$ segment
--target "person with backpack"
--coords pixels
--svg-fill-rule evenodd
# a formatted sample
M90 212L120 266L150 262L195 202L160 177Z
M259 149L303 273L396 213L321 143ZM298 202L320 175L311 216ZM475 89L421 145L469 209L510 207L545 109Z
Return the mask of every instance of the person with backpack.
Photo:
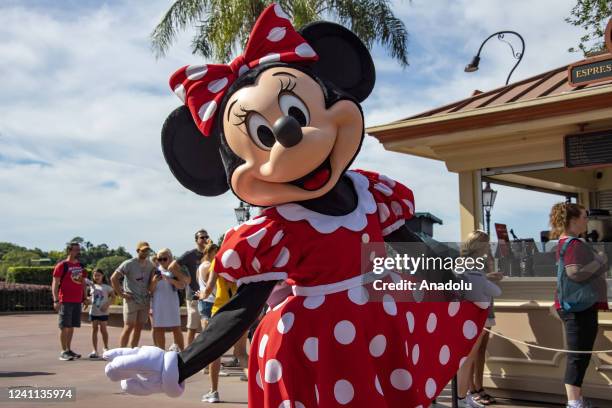
M83 304L87 305L85 278L87 278L87 273L83 266L78 260L80 253L80 244L77 242L72 242L67 245L66 251L67 253L67 258L59 262L55 267L53 273L52 286L53 306L55 311L58 312L58 320L60 332L60 338L61 350L59 359L63 361L69 361L80 358L81 355L71 350L71 345L75 326L80 328L81 322L81 313Z
M558 238L557 255L558 264L557 279L557 289L555 295L555 307L564 325L567 348L574 351L592 351L598 330L598 310L607 309L606 276L608 270L606 253L597 253L578 237L587 231L588 213L582 205L571 203L557 203L551 208L550 219L551 231L550 235L552 239ZM571 408L592 407L591 403L583 399L581 386L591 358L590 353L568 353L564 380L568 402L566 407Z

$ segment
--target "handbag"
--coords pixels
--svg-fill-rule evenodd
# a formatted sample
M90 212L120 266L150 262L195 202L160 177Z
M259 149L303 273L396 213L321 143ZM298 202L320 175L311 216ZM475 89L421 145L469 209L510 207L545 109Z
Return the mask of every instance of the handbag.
M562 309L567 312L580 312L588 309L594 305L597 301L597 295L591 284L591 278L581 282L574 281L568 277L565 271L564 256L567 249L570 243L578 238L568 237L564 243L560 251L557 267L557 291L558 299Z

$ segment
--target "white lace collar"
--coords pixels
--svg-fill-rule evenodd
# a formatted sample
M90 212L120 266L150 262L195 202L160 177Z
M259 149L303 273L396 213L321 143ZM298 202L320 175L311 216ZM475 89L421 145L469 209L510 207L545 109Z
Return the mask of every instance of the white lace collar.
M298 221L305 220L316 230L321 233L331 233L335 231L340 227L344 227L355 232L363 230L367 224L367 214L371 214L375 212L377 208L374 198L368 189L369 185L368 179L364 176L358 173L351 171L347 171L346 174L351 180L355 188L358 200L357 207L350 213L345 215L339 216L326 215L313 211L295 203L284 204L275 207L279 214L288 221Z

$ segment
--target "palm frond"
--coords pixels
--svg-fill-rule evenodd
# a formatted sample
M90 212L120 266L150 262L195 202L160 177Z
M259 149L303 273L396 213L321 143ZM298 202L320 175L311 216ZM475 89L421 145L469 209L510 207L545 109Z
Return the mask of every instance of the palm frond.
M164 56L167 50L174 40L178 32L184 29L189 25L198 22L205 13L208 2L205 0L176 0L162 18L161 20L150 35L154 54L158 57Z

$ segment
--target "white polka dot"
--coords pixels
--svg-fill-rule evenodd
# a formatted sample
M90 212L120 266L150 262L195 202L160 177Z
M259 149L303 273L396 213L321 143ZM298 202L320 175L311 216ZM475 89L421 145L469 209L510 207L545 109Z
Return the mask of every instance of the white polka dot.
M375 260L373 259L376 258L376 253L377 252L373 251L370 253L369 260L371 261Z
M450 351L449 346L445 345L441 347L439 354L439 360L440 364L445 365L447 364L450 358Z
M291 408L291 404L290 400L286 400L282 401L278 408Z
M370 238L369 234L365 233L363 234L362 235L362 242L364 243L368 243L370 239Z
M412 312L408 312L407 311L406 316L409 332L412 333L413 333L415 324L415 320L414 316Z
M380 395L384 396L384 394L381 385L379 381L378 376L375 376L375 387L377 391Z
M282 18L289 20L290 18L288 14L286 14L279 4L276 4L274 7L275 14L279 17Z
M402 391L408 390L412 385L412 378L411 373L404 369L394 369L390 376L390 381L392 386L396 389Z
M435 380L433 378L429 378L426 382L425 389L426 394L428 398L432 398L436 395L437 387Z
M185 73L188 79L191 80L197 80L203 77L207 72L207 66L205 65L191 65L186 68L186 69Z
M273 27L269 32L266 38L270 41L272 42L276 42L280 41L285 37L286 33L286 28L284 27Z
M433 333L435 330L437 326L437 317L435 313L430 313L426 324L426 329L428 333Z
M272 239L271 244L271 246L273 246L277 244L283 238L284 234L283 230L279 230L274 236Z
M382 193L386 196L391 196L393 193L393 191L386 185L382 183L378 183L374 185L374 188Z
M259 64L264 64L264 63L280 61L280 54L276 53L270 53L259 59Z
M313 310L317 308L324 303L325 299L325 298L324 294L320 296L309 296L305 298L303 304L305 308Z
M319 394L317 386L315 384L315 395L317 403L318 405L319 403Z
M462 357L459 362L459 367L460 369L467 360L467 356L463 357Z
M365 288L361 286L357 286L352 288L348 290L348 296L350 300L354 303L358 305L363 305L367 303L369 298L369 296L368 292Z
M256 379L256 383L263 391L263 386L261 378L261 374L259 370L258 370L256 374L255 381Z
M383 307L385 311L388 315L395 316L397 313L397 307L393 297L389 294L385 294L383 297Z
M259 260L255 257L254 257L252 262L251 265L256 272L259 273L260 271L261 266Z
M417 365L419 359L420 353L420 347L417 343L413 348L412 351L412 361L414 365Z
M414 208L414 204L410 201L405 199L401 200L404 202L409 209L410 213L413 214L414 214L415 209Z
M311 362L315 362L318 361L318 338L314 337L310 337L305 340L305 341L303 345L303 350L306 356Z
M247 221L243 224L250 225L258 225L262 223L266 220L267 217L263 216L259 217L257 217Z
M316 53L309 44L305 43L301 44L295 48L295 53L301 57L306 58L315 57Z
M344 320L337 323L334 328L334 336L338 342L345 345L350 344L354 340L356 332L355 326L348 320Z
M253 248L257 248L260 242L263 238L267 232L267 229L264 227L247 237L247 241L249 245Z
M343 379L336 382L334 386L334 395L337 402L343 405L347 404L353 399L354 395L354 391L353 387L349 381Z
M213 93L217 93L224 89L225 87L228 83L229 82L227 77L226 77L216 80L210 82L207 87L210 92Z
M408 358L409 356L409 347L407 341L405 341L405 353Z
M249 71L250 68L246 65L242 65L239 69L238 74L238 76L242 75L248 71Z
M403 214L403 210L401 204L396 201L392 201L390 205L393 212L396 216L400 216Z
M281 250L274 263L273 266L278 268L283 267L288 263L290 257L290 253L288 249L284 246Z
M211 118L214 114L216 110L217 106L217 103L213 100L202 105L198 111L198 114L200 118L203 122L205 122Z
M231 249L227 249L223 254L221 258L221 260L223 267L228 268L236 269L240 268L241 264L241 262L238 254L235 250Z
M419 404L419 405L414 408L423 408L423 405Z
M387 343L386 339L384 335L381 334L376 336L370 341L369 348L369 350L370 354L374 357L380 357L384 352L386 348Z
M179 98L182 102L185 102L186 95L186 91L183 85L184 84L180 84L174 88L174 92Z
M305 408L305 405L299 401L295 401L295 408Z
M464 322L463 329L463 334L465 338L470 340L476 337L477 333L478 330L476 325L473 321L469 320L468 320Z
M454 316L457 314L460 308L460 303L458 302L450 302L448 306L448 312L449 316L453 317Z
M295 320L295 317L294 313L289 312L282 315L277 324L277 328L278 332L282 334L287 334L285 333L289 332L293 325Z
M394 188L396 184L396 181L387 177L388 176L383 175L379 175L378 178L381 181L387 185L392 188Z
M265 353L265 349L267 345L269 338L270 337L266 334L264 334L261 339L259 343L258 352L258 356L261 358L263 358Z
M378 203L377 205L378 209L379 221L382 223L386 221L390 215L390 211L388 207L385 203Z
M266 383L276 383L281 379L282 375L282 365L277 359L271 359L266 362L265 366L265 370L264 379Z

